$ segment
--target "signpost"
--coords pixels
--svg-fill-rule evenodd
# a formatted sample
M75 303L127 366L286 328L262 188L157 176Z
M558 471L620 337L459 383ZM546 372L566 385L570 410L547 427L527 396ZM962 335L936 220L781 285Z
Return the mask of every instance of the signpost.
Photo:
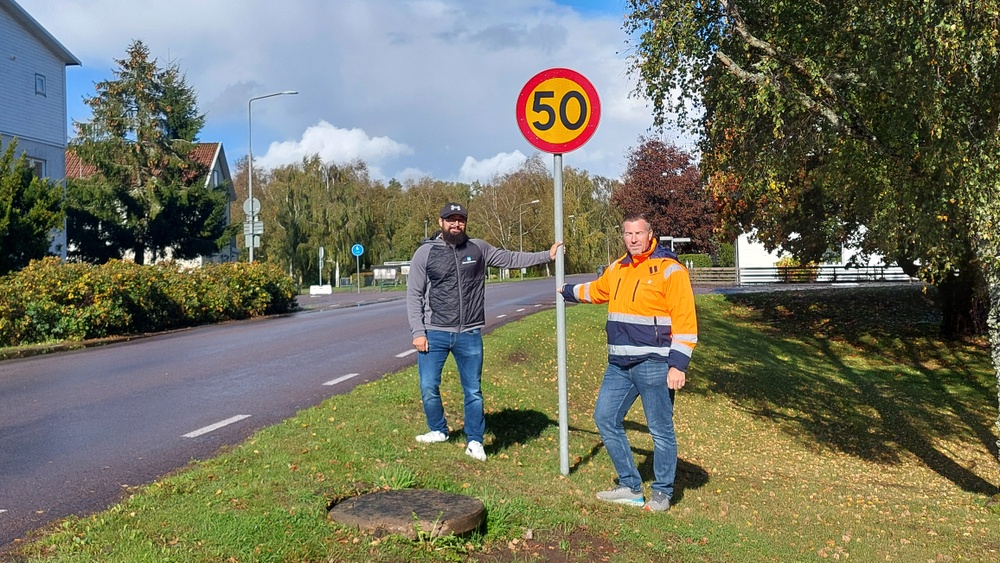
M319 285L322 286L322 280L323 282L322 273L323 262L325 254L325 247L320 246L318 250L318 261Z
M250 262L253 262L253 248L260 248L260 236L264 230L263 222L259 220L258 214L261 206L260 201L256 198L251 198L244 201L243 206L243 210L246 216L244 226L245 246L249 249L250 255Z
M600 102L596 91L590 82L577 72L563 68L554 68L539 73L532 77L522 89L518 98L516 111L519 128L530 144L541 151L556 154L560 154L577 149L589 140L598 126L600 115Z
M553 154L554 198L555 219L554 230L557 242L563 240L563 177L562 154L577 149L589 140L597 128L600 117L600 102L595 87L584 77L575 71L564 68L553 68L538 73L525 84L518 97L516 108L516 118L520 130L528 142L538 150ZM560 295L556 300L560 454L560 468L563 475L569 475L567 382L566 378L565 301ZM556 256L556 290L564 286L564 249Z
M357 263L358 283L358 292L360 295L361 289L361 281L362 277L360 267L360 256L364 253L364 248L360 243L355 243L351 248L351 252L356 258Z
M318 268L319 284L310 286L310 295L330 295L333 291L333 285L323 285L323 276L322 272L325 255L325 248L321 246L318 249Z

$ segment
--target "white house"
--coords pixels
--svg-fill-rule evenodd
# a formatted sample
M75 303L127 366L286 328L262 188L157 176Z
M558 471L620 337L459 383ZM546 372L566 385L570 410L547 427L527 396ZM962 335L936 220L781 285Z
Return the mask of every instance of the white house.
M65 152L67 140L66 66L81 66L80 61L13 0L0 0L0 135L3 149L16 136L19 151L27 155L38 176L47 177L61 183L65 177ZM62 231L54 237L53 252L65 255L65 235Z
M816 281L862 281L874 279L883 279L895 281L908 280L909 278L899 266L886 264L883 256L871 256L865 263L850 267L845 266L859 253L854 249L844 246L840 251L839 260L835 262L827 262L820 265ZM779 281L779 275L775 267L778 261L789 254L781 252L768 252L762 243L754 240L751 233L744 233L738 237L735 252L736 265L740 272L741 283L769 283Z
M228 203L225 207L225 218L227 224L231 223L231 203L237 199L231 176L228 162L221 143L199 143L192 154L192 158L205 166L208 171L205 180L205 185L212 188L226 190L228 194ZM236 239L232 238L228 246L215 254L203 256L190 260L177 260L180 265L187 267L197 267L209 263L216 263L237 261L239 254L236 244ZM67 178L80 179L86 178L96 173L96 167L83 163L74 150L65 151L65 169ZM150 253L145 258L145 263L149 264L156 261ZM168 259L170 259L170 253L168 248Z

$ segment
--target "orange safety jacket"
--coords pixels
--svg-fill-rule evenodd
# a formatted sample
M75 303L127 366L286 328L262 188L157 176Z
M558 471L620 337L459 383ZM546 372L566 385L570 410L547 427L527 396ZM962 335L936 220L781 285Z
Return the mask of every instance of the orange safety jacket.
M582 284L567 284L561 292L568 302L608 303L608 319L606 325L609 364L627 368L647 360L666 362L671 367L686 371L693 351L697 343L697 322L694 298L688 271L671 251L659 248L656 240L645 254L633 256L625 255L605 270L597 280Z

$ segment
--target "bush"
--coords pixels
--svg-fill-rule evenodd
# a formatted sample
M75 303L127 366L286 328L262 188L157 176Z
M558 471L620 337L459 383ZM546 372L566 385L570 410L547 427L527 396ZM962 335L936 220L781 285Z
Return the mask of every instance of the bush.
M718 247L717 256L718 265L721 267L735 267L735 248L733 243L720 243Z
M683 254L679 256L679 261L686 266L697 268L706 268L714 266L710 256L706 254Z
M782 282L789 283L802 283L813 282L817 278L818 272L818 268L816 262L810 262L803 266L797 258L787 256L778 260L775 264L778 270L778 274Z
M367 287L375 285L374 276L373 272L361 272L361 283L362 287ZM358 273L354 273L350 275L350 281L351 285L356 287L358 284Z
M193 270L182 269L170 262L147 266L115 260L102 265L63 264L55 256L32 262L21 271L4 276L0 288L0 346L13 346L51 341L76 340L150 332L264 315L288 312L297 306L293 281L277 267L264 263L242 263L212 264Z

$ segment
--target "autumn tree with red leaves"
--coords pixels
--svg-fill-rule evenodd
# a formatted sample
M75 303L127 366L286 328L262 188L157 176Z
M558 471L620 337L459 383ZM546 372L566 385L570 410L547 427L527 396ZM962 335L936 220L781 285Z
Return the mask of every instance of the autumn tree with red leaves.
M658 139L642 138L639 146L631 150L622 184L612 195L612 205L623 212L642 212L649 220L656 236L668 236L692 239L689 243L678 243L674 249L679 253L704 253L713 254L716 250L714 231L715 215L713 203L705 189L700 172L691 155L675 146Z

